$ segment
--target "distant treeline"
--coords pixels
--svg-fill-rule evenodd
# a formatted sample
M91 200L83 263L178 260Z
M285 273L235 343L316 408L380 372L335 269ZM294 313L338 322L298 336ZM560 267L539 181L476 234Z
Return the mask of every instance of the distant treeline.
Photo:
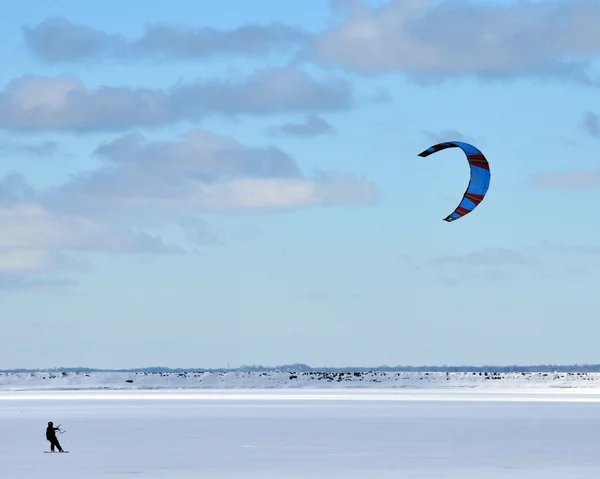
M273 372L277 371L290 372L426 372L496 372L500 373L523 372L600 372L600 364L566 365L534 365L486 366L392 366L362 367L313 367L299 363L276 366L250 365L243 365L237 368L172 368L159 366L125 369L103 369L80 367L50 368L41 369L10 369L0 370L0 372L50 372L54 371L67 372L154 372L172 373L195 372Z

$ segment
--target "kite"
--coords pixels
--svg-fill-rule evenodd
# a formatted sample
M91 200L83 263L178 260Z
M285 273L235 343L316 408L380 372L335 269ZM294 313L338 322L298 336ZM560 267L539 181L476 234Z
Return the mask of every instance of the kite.
M460 148L465 154L469 163L470 169L470 180L467 188L459 204L453 212L444 219L444 221L451 222L457 220L473 211L483 200L489 187L491 177L489 163L481 151L472 145L463 142L455 141L445 142L434 145L417 155L424 158L434 153L449 148Z

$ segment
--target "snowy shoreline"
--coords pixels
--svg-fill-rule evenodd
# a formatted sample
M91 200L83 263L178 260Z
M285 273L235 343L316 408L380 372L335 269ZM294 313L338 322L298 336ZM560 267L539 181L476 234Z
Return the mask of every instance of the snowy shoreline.
M600 388L600 373L570 372L549 373L545 372L492 373L474 372L296 372L267 371L263 372L59 372L38 372L0 373L0 391L71 390L97 390L192 389L292 389L296 388L315 389L399 389L448 389L455 388L510 389L533 388L537 389L568 388Z

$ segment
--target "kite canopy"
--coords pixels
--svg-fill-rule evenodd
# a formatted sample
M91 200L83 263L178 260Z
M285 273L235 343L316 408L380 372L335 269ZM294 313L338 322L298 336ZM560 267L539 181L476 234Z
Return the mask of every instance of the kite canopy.
M432 146L418 155L425 158L434 153L449 148L460 148L465 154L470 166L470 180L467 188L461 201L455 210L443 220L449 222L454 221L472 212L481 202L484 198L489 187L491 176L489 164L482 152L474 146L463 142L453 141L436 144Z

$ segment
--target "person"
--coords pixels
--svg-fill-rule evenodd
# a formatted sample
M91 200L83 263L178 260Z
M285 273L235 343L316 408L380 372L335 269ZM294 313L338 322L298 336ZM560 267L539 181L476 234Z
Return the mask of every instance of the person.
M50 446L51 452L55 452L55 448L58 448L59 452L64 452L56 436L56 431L60 429L60 424L58 427L54 427L52 422L48 422L48 426L46 430L46 439L50 442Z

